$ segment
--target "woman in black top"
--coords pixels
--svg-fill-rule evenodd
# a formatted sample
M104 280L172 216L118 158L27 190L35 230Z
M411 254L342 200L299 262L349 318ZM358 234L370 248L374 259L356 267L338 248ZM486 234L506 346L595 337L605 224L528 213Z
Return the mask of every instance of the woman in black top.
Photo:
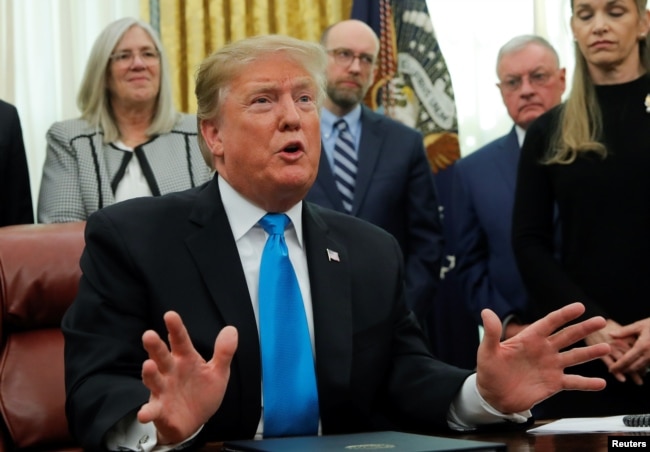
M574 301L581 301L588 307L585 316L602 315L607 319L607 327L585 339L588 344L603 342L611 343L612 353L600 361L587 364L577 373L607 378L607 389L598 393L584 393L574 397L566 393L543 403L537 412L547 417L607 415L650 411L650 391L643 384L650 361L650 126L650 62L647 38L650 22L645 0L572 0L571 26L576 43L576 66L571 93L566 102L538 119L528 130L520 160L513 223L513 243L518 264L527 289L542 314ZM558 206L562 232L562 257L560 263L553 257L553 204Z

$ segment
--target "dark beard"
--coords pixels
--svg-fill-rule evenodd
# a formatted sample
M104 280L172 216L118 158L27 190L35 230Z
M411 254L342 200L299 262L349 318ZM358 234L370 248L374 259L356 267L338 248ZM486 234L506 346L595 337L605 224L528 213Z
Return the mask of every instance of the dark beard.
M363 96L359 97L355 92L343 90L339 90L332 86L327 86L327 95L332 102L336 105L340 107L345 110L350 110L362 101Z

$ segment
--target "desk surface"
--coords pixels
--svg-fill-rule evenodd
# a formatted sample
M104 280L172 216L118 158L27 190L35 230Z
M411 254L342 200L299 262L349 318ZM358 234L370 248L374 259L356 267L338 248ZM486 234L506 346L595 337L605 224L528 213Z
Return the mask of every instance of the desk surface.
M529 434L524 431L522 432L493 433L454 435L453 437L486 441L492 441L506 443L508 452L523 452L527 451L550 452L569 452L573 451L608 452L608 433L560 434L553 434L537 435Z
M612 433L559 434L537 435L528 434L524 431L511 432L462 434L455 434L443 435L449 437L483 441L491 441L505 443L509 452L525 452L529 451L546 452L570 452L574 451L607 452L608 448L608 436L639 436L634 434ZM221 443L207 444L201 451L206 452L219 452L221 448Z

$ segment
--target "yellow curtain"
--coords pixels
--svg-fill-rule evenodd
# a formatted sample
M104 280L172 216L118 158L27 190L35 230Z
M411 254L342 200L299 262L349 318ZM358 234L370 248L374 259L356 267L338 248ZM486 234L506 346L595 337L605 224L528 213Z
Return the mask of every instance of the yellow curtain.
M321 33L329 24L349 17L353 0L151 0L140 0L142 17L154 24L159 21L161 38L170 62L175 104L179 110L192 113L196 111L196 103L194 93L194 77L196 69L205 56L229 42L253 35L275 33L284 34L311 41L318 41Z

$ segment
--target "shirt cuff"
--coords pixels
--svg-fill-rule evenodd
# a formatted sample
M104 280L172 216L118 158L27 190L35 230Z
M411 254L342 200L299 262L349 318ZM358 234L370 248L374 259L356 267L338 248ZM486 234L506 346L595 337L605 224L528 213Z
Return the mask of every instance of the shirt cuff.
M466 379L459 393L450 406L447 418L448 425L451 429L459 431L470 430L475 430L479 425L493 424L507 421L517 423L525 423L532 415L531 410L510 414L504 414L494 408L482 398L478 390L476 382L476 374L474 373Z
M126 416L108 431L105 438L106 448L111 451L162 452L176 450L181 450L189 446L193 440L203 428L203 425L192 435L184 441L170 445L158 446L157 441L157 431L153 422L143 424L138 421L135 412Z

